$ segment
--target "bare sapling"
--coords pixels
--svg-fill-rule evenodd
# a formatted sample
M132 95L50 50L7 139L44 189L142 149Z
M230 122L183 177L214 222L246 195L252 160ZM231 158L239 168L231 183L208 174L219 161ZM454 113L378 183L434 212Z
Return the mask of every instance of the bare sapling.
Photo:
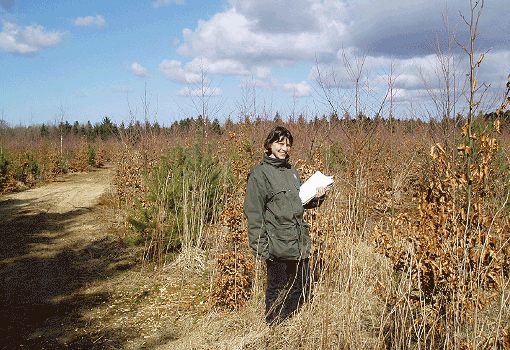
M470 0L470 17L466 18L461 12L461 17L469 28L469 38L467 44L462 44L456 39L457 43L465 51L469 58L469 71L467 74L469 86L468 92L466 96L468 102L467 131L467 137L471 139L473 124L473 120L478 106L480 105L482 96L477 97L478 93L486 91L487 87L485 83L478 86L477 77L478 70L487 52L477 55L475 47L475 42L479 34L478 28L480 19L484 5L484 0ZM483 86L484 90L481 90Z
M441 120L444 118L450 119L456 117L456 107L460 96L459 77L461 75L460 68L461 60L456 57L455 52L454 38L456 34L455 30L452 31L450 27L450 21L448 13L448 8L446 8L446 13L443 17L445 26L444 41L437 35L431 42L435 55L435 66L432 67L433 77L431 80L422 67L417 68L429 96L434 104L436 112L435 118Z
M200 60L200 71L199 78L188 80L186 90L184 90L184 95L188 98L187 109L180 105L179 106L183 115L189 115L191 112L196 114L190 118L198 117L198 126L207 142L208 138L208 130L211 125L211 120L217 117L218 113L222 110L225 100L220 100L219 102L213 103L212 98L221 96L221 90L219 85L212 87L212 80L205 65L203 60Z

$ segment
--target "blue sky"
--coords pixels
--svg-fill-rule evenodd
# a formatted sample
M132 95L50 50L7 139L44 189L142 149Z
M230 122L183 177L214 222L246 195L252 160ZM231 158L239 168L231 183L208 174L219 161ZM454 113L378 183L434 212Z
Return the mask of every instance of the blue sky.
M285 117L302 113L309 118L316 114L328 113L331 107L325 97L329 95L334 108L340 113L355 114L355 82L360 70L358 109L370 116L380 110L385 114L389 113L389 94L392 94L392 113L403 118L436 116L441 108L435 103L444 91L437 52L433 47L437 36L444 45L446 28L444 18L448 16L450 30L460 43L465 43L467 27L460 16L470 17L468 0L385 0L376 2L367 0L214 0L62 1L0 0L0 64L0 117L12 125L55 123L61 120L97 123L106 116L118 123L144 119L142 96L146 90L150 105L149 120L168 125L177 120L200 115L204 101L210 118L237 120L243 114L261 114L272 117L277 111ZM476 47L478 54L487 53L476 77L492 87L481 105L490 110L510 70L510 16L507 0L485 0ZM466 104L462 92L462 78L466 65L465 55L458 44L452 43L456 55L446 56L457 83L457 111L462 112ZM318 71L330 95L318 85Z

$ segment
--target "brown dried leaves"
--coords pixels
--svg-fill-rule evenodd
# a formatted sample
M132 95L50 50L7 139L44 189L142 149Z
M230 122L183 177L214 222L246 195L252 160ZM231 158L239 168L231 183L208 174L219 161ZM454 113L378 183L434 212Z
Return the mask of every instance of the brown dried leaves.
M502 290L503 280L509 279L510 253L510 220L507 214L489 210L491 203L487 200L497 195L492 185L495 175L493 163L498 149L498 143L494 136L483 134L476 138L476 152L463 143L458 146L456 159L449 161L445 151L438 143L431 148L430 155L433 159L434 171L427 188L422 192L417 213L403 212L387 220L383 227L376 227L374 231L376 250L389 258L395 270L409 273L413 282L410 297L417 307L426 306L434 310L430 317L445 316L447 320L461 319L468 320L472 311L482 309L498 296ZM465 157L471 157L471 162L464 162ZM417 313L422 318L424 313ZM427 323L420 318L419 322Z

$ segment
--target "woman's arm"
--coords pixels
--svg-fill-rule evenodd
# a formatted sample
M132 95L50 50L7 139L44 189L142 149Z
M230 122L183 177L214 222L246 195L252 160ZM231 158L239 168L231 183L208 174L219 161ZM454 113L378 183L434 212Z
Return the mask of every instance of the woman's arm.
M304 205L304 209L312 209L321 206L324 201L326 198L326 191L330 188L320 187L317 190L315 197L306 204Z
M256 258L265 260L265 259L269 258L268 247L268 241L266 229L264 221L265 198L263 186L259 182L256 176L253 176L251 172L248 177L248 181L244 205L244 212L248 220L248 235L250 247L251 247Z

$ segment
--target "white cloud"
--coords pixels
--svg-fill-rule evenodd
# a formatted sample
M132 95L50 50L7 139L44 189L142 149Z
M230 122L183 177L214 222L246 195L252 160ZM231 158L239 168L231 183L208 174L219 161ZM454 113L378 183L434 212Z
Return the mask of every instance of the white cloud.
M143 67L139 64L137 62L133 62L131 66L132 69L134 74L137 76L142 77L146 77L148 76L148 72L147 68Z
M267 81L271 81L272 77L272 75L271 68L266 66L256 66L251 69L253 75L258 78Z
M165 76L165 77L174 82L187 84L200 82L201 78L202 75L190 72L186 72L182 67L182 62L174 60L169 60L165 59L159 64L159 69Z
M502 50L492 50L487 53L480 66L480 70L483 75L481 78L485 80L491 79L488 76L496 77L495 81L488 81L488 83L501 83L500 78L506 85L508 73L510 73L510 49L504 49ZM474 57L479 57L481 53L479 53Z
M303 81L299 83L287 83L282 85L282 90L288 92L290 92L290 95L297 98L310 96L312 91L312 87L305 81Z
M224 59L213 61L212 62L207 59L200 58L196 58L190 62L186 64L185 69L186 70L200 75L203 71L206 74L212 74L235 75L247 75L251 72L245 68L243 64L238 61L231 59Z
M354 47L360 50L366 49L374 56L418 57L434 52L431 43L436 35L443 38L445 30L443 15L447 10L444 0L417 1L397 0L386 3L360 0L228 0L231 7L213 16L207 20L200 20L195 29L183 29L183 41L177 51L181 55L193 58L205 57L211 62L222 60L232 60L237 62L250 72L254 66L272 67L277 66L291 66L299 62L335 62L339 58L335 55L343 47ZM480 38L485 35L490 43L494 42L502 47L510 45L510 35L504 30L510 28L510 17L504 9L506 0L492 0L485 4L483 22L490 24L496 29L482 29ZM448 0L450 27L454 28L461 20L459 10L466 14L469 8L463 0ZM466 32L461 28L464 24L460 23L458 27Z
M208 21L200 20L195 31L188 29L183 30L184 43L178 48L178 54L195 57L206 57L212 61L229 59L240 62L249 70L254 66L262 66L273 65L288 66L302 60L313 61L318 56L333 56L336 52L342 41L346 39L346 30L347 26L342 19L344 12L342 3L334 0L293 0L295 6L302 5L304 9L299 11L300 15L305 16L314 24L313 30L302 28L297 28L289 22L288 27L270 31L270 23L276 25L276 20L268 20L267 24L262 25L267 16L284 16L290 20L288 7L281 5L274 15L272 7L266 6L265 12L261 10L241 12L235 7L214 16Z
M169 6L173 4L180 4L180 5L184 4L184 0L158 0L153 2L153 7L156 8L165 6Z
M407 90L402 89L394 91L393 101L398 103L399 102L412 102L417 104L426 103L430 102L430 92L436 93L440 92L435 90L434 91L430 91L426 89L422 88L423 89Z
M97 15L95 16L79 17L74 20L73 21L74 24L78 26L94 26L98 28L104 27L106 25L106 21L102 15Z
M2 32L0 32L0 46L4 51L13 52L20 54L31 54L36 52L43 48L51 47L57 45L60 41L64 33L58 31L56 32L46 32L44 26L33 24L24 27L10 22L4 21L2 27Z
M430 55L413 58L403 58L387 56L374 56L351 47L339 52L337 61L333 64L319 64L320 79L327 87L347 90L355 87L357 78L359 78L358 84L364 89L373 91L377 88L382 91L388 88L391 80L394 89L406 89L411 90L424 89L424 77L430 88L438 88L443 73L435 55ZM458 77L464 76L458 67L460 58L456 57L456 62L450 62L450 71L453 78L454 73ZM307 76L309 81L317 81L319 76L315 65Z
M204 96L218 97L223 95L223 94L222 90L218 87L214 88L204 87L203 90L201 89L196 89L192 90L187 86L178 92L179 97L180 96L185 97L198 97L202 96L202 91Z
M394 77L393 76L394 88L403 89L413 90L416 89L421 89L424 87L424 83L422 78L417 74L412 74L412 72L408 72L410 73L404 73ZM388 82L388 79L386 79L386 82Z
M216 74L225 75L248 76L252 75L255 77L266 80L271 80L271 69L267 67L253 67L251 71L246 68L241 62L231 59L222 59L214 61L204 58L196 58L187 63L183 66L181 61L164 59L159 66L159 70L170 80L178 83L193 84L200 84L203 78L205 84L211 83L211 76Z
M253 77L246 77L246 76L240 80L240 85L239 83L238 88L245 90L249 90L255 88L268 88L268 86L267 82L262 81Z

